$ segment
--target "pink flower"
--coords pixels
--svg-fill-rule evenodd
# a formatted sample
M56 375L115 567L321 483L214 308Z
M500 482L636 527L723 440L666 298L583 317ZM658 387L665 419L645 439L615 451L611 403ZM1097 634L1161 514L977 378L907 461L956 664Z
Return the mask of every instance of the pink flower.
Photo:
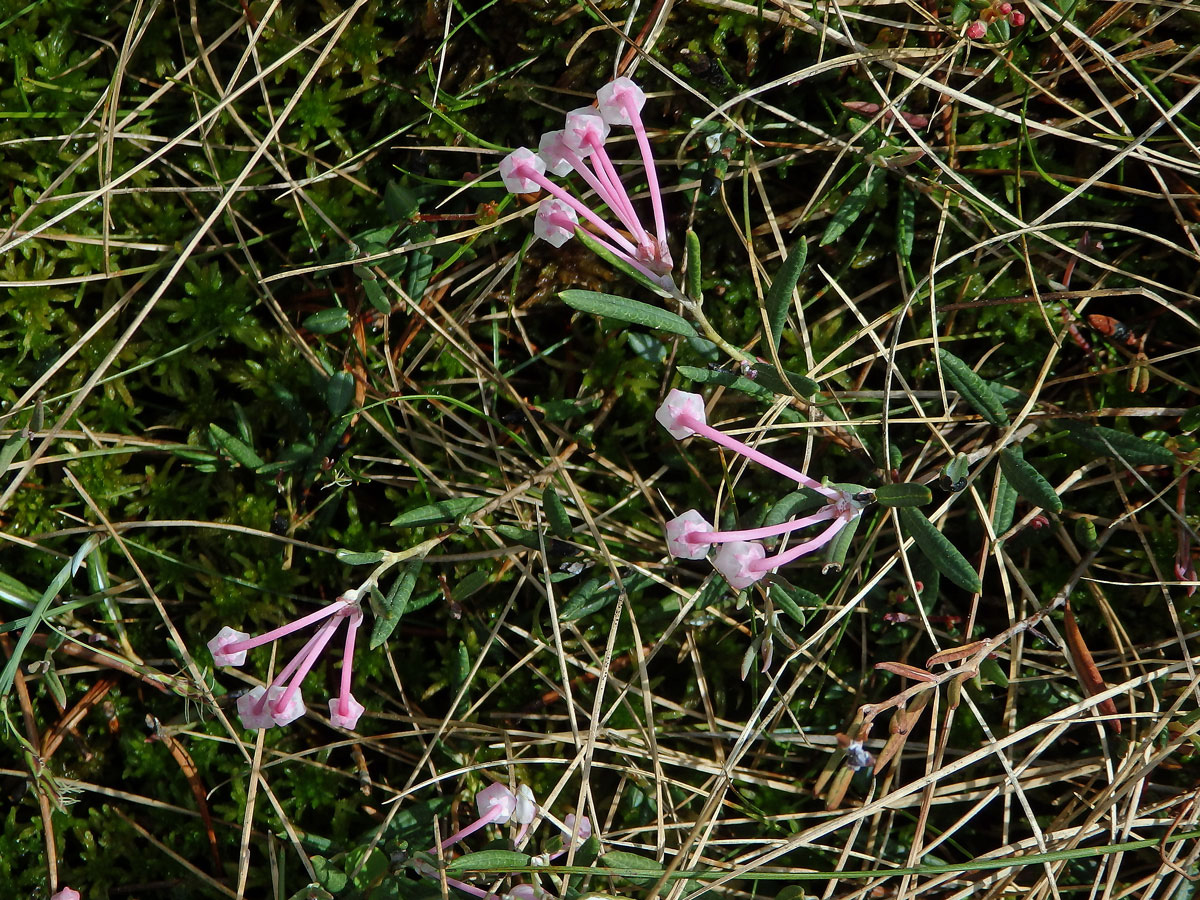
M697 510L688 510L666 524L668 551L676 558L699 559L715 544L722 545L712 564L736 590L748 587L769 572L828 545L845 526L860 514L862 506L849 492L820 483L803 473L709 426L705 419L703 399L697 394L673 390L656 413L656 418L677 440L699 434L792 480L824 497L826 504L815 513L774 525L734 531L714 531L708 521ZM785 535L815 524L824 524L824 528L813 537L773 556L769 556L759 540Z
M64 887L51 896L50 900L80 900L80 895L78 891L68 887Z
M301 684L343 620L348 620L344 647L340 691L338 696L330 699L331 721L336 727L353 728L364 710L350 692L355 637L363 617L359 604L359 591L349 591L336 601L291 623L254 638L227 625L207 644L216 664L237 666L244 663L249 650L272 642L315 623L322 622L316 632L290 662L283 667L268 686L258 686L242 696L237 703L239 715L245 728L260 729L286 725L305 714L306 708L300 690Z
M982 20L977 20L969 25L966 31L966 37L973 40L980 40L986 36L987 28L986 24Z
M1018 28L1024 25L1026 21L1026 17L1023 12L1013 9L1009 17L1012 26Z
M540 209L534 234L558 247L571 237L579 219L568 216L567 207L599 231L594 239L645 277L665 287L674 287L669 274L673 265L667 245L666 228L659 185L647 135L639 114L646 96L629 78L620 78L598 91L598 109L584 107L568 112L563 129L546 133L541 137L537 154L522 146L500 161L500 175L509 192L528 193L538 189L547 191L560 205ZM612 125L631 126L641 155L654 216L654 234L644 227L605 146ZM627 237L584 203L545 177L547 171L559 177L575 170L632 238Z

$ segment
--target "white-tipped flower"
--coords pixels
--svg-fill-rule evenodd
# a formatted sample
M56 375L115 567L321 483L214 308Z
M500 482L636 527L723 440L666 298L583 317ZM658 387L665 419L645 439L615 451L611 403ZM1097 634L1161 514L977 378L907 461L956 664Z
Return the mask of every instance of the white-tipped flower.
M286 689L283 685L276 685L268 690L262 686L256 687L238 699L237 706L239 717L245 728L259 730L275 726L286 725L298 718L307 711L299 690L294 691L283 709L276 712L275 708Z
M532 193L540 190L540 185L529 177L530 171L539 176L543 176L547 166L544 160L526 147L520 147L508 154L499 164L499 170L506 189L512 193Z
M765 549L758 543L742 541L733 541L723 545L713 561L714 568L723 575L732 587L739 589L747 587L763 577L765 570L757 571L752 568L754 564L766 557Z
M628 77L620 77L602 87L597 93L598 109L605 122L611 125L632 125L631 109L634 115L641 112L646 100L644 92Z
M701 559L707 554L712 542L705 540L689 540L689 536L699 533L709 533L713 531L712 525L695 509L691 509L671 520L666 525L668 550L673 557L685 559Z
M480 818L492 823L501 824L507 823L512 816L517 807L517 798L504 784L495 783L479 791L476 795L476 802Z
M544 133L539 142L538 154L546 164L547 170L560 177L569 174L573 168L570 156L578 156L564 142L564 131L560 129Z
M512 816L512 820L521 825L526 825L532 822L537 812L537 803L531 788L524 784L518 784L516 803Z
M209 641L207 645L212 655L215 666L240 666L246 661L247 650L233 651L228 651L224 649L229 645L248 639L250 634L239 631L229 626L224 626L213 639Z
M534 235L557 248L574 237L574 230L578 222L578 216L570 206L556 198L544 198L539 204L534 223Z
M352 694L345 695L345 702L346 714L342 713L342 699L339 695L331 697L329 701L330 721L333 726L351 730L355 729L358 721L365 709L361 704L356 701Z
M703 399L699 394L673 389L655 414L655 418L675 439L683 439L695 433L695 428L680 421L682 416L706 425L706 419Z
M594 150L603 145L610 131L610 126L596 110L589 106L573 110L567 114L563 134L563 142L582 159L588 157Z

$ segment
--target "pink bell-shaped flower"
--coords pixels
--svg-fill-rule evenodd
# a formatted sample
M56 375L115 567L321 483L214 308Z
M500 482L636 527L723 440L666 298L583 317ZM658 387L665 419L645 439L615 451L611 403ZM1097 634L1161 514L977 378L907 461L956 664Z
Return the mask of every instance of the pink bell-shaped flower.
M245 663L247 653L247 649L234 650L227 645L246 640L250 637L248 633L239 631L229 626L224 626L213 639L209 641L207 645L212 655L215 666L239 666Z
M761 544L743 541L733 541L723 545L713 561L713 567L724 576L731 586L739 590L749 586L762 578L766 570L756 570L753 565L766 557L766 552Z
M673 557L684 559L701 559L706 555L711 545L709 540L689 540L690 536L700 533L712 533L712 526L696 509L691 509L669 521L666 525L667 542L669 551Z
M706 419L703 399L699 394L673 389L655 414L655 418L675 439L680 440L696 433L695 422L705 423Z

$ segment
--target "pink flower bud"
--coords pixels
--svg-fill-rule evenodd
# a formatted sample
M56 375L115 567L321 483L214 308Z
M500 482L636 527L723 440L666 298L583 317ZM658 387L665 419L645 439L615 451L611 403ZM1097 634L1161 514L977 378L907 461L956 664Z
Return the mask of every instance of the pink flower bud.
M969 25L966 31L966 37L973 40L980 40L986 36L987 26L983 21L977 20Z
M706 419L703 399L699 394L673 389L655 414L655 418L675 439L680 440L695 433L694 428L681 422L679 418L684 417L706 424Z
M996 11L1002 16L1008 16L1012 11L1012 7L1011 3L1006 2L1002 2L995 5Z
M588 840L592 834L592 828L590 820L587 816L579 817L578 834L578 843L582 843ZM569 814L564 817L563 824L565 827L565 838L569 839L571 835L575 832L577 817L573 814Z
M1026 21L1026 17L1024 13L1018 10L1013 10L1010 14L1010 22L1013 27L1020 27L1024 25Z
M703 540L689 541L689 536L699 533L712 532L712 526L697 510L691 509L668 522L666 527L668 550L674 558L699 559L706 555L711 543Z
M350 730L354 730L359 719L365 710L363 706L355 700L352 694L347 693L345 697L346 714L342 715L342 697L331 697L329 701L330 721L333 726Z
M499 168L502 179L507 190L512 193L530 193L538 191L540 186L529 177L531 173L543 177L547 163L527 148L520 147L501 160Z
M723 575L732 587L739 590L749 586L763 577L765 570L759 571L752 570L751 565L765 558L767 552L760 544L742 541L733 541L723 545L713 562L714 568Z
M558 198L545 198L540 202L534 223L534 235L556 247L560 247L574 236L574 229L578 222L578 216L572 208Z
M516 804L512 816L512 820L521 825L526 825L532 822L537 812L537 803L531 788L524 784L519 784L516 797Z
M238 631L229 626L224 626L213 639L209 641L207 645L212 655L215 666L239 666L245 663L247 650L235 651L228 651L224 649L229 645L248 639L250 634Z
M640 112L646 101L644 92L628 77L620 77L602 87L597 93L598 109L605 122L617 125L632 125L632 116Z

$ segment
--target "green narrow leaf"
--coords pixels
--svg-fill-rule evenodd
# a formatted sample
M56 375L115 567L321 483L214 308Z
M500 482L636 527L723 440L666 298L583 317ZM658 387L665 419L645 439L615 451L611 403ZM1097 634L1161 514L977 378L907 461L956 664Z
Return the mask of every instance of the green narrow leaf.
M967 560L921 511L913 508L900 508L898 512L906 531L915 541L920 550L940 572L956 584L973 593L981 593L982 586L977 573Z
M215 424L209 424L210 435L215 445L229 455L234 461L243 466L252 469L256 469L264 465L264 460L256 454L254 450L239 438L231 434Z
M456 602L462 602L484 587L491 580L488 572L478 569L474 569L455 582L451 592L451 597Z
M896 244L898 254L902 261L906 262L910 259L914 241L915 221L915 209L916 205L914 192L901 186L897 198Z
M572 537L573 532L569 516L565 507L553 487L548 485L543 493L543 507L551 533L564 540Z
M883 506L896 508L901 507L912 507L926 505L932 502L932 491L927 485L907 481L906 483L886 484L879 486L875 491L875 500Z
M350 405L355 393L355 382L354 375L347 371L339 371L331 377L326 387L326 401L329 411L335 416L340 416Z
M765 401L774 402L774 393L765 387L739 374L719 369L710 369L681 365L676 370L681 375L696 383L714 383L736 390Z
M1063 507L1061 499L1050 484L1034 467L1024 460L1016 448L1005 448L1000 452L999 463L1004 475L1021 496L1041 507L1056 513L1061 512Z
M434 266L434 259L432 255L425 252L418 251L410 255L410 264L408 270L406 292L411 299L420 300L423 296L428 285Z
M1084 518L1075 519L1074 532L1076 541L1085 549L1089 551L1093 551L1099 549L1099 543L1097 537L1097 532L1095 524L1092 520Z
M1009 681L1006 674L997 661L986 656L980 663L980 675L1001 688L1006 690L1009 685Z
M494 531L505 539L535 550L540 550L543 544L538 531L523 528L509 524L501 524L494 527Z
M4 472L12 462L18 453L25 445L28 441L28 432L22 429L8 439L0 450L0 473Z
M1168 448L1152 443L1134 435L1101 426L1087 426L1069 422L1067 426L1069 439L1082 446L1099 454L1120 459L1131 465L1172 465L1176 458Z
M451 683L454 690L458 691L466 681L471 665L469 652L464 642L460 640L458 644L453 664Z
M497 849L467 853L450 861L446 868L447 873L461 874L467 872L487 872L507 868L519 868L528 867L531 863L531 857L521 852Z
M1189 409L1180 418L1179 425L1181 432L1189 434L1200 427L1200 404ZM0 464L0 471L4 466Z
M998 476L996 488L996 503L992 518L993 530L997 536L1004 534L1012 525L1015 514L1015 509L1017 497L1017 490L1001 472Z
M682 317L663 309L638 301L598 292L572 289L560 292L559 296L567 305L579 311L627 323L639 325L686 337L698 337L696 330Z
M593 253L613 268L623 273L644 287L661 296L667 297L671 296L670 291L630 265L628 261L615 255L606 247L601 244L582 227L576 227L575 232L576 237Z
M452 521L476 511L487 504L488 498L472 497L460 497L440 501L402 513L389 523L394 527L416 527Z
M938 354L945 376L957 392L989 423L1002 428L1010 423L1000 399L987 383L962 360L944 349L939 348Z
M375 616L369 643L369 649L374 650L390 637L408 608L408 602L416 585L421 563L417 561L405 565L389 593L379 604L379 608L375 610Z
M767 512L762 523L765 526L774 526L797 517L803 513L815 510L824 505L825 498L816 492L808 489L803 489L790 492L778 500Z
M771 391L778 394L789 394L794 392L804 397L811 397L818 392L819 386L816 382L806 376L787 370L779 370L768 364L760 363L756 365L757 377L756 382Z
M844 565L845 559L862 520L863 516L859 515L850 520L835 536L826 547L825 556L825 563L822 569L822 574L831 571L840 572Z
M702 301L702 282L701 253L699 239L693 230L688 229L686 233L686 251L687 259L686 282L686 291L688 298L698 303Z
M786 585L782 582L777 581L770 585L769 594L771 601L799 625L804 628L808 618L804 613L804 607L817 608L823 604L823 598L802 588Z
M637 884L652 884L664 870L662 866L653 860L629 852L613 850L602 854L600 858L605 867L618 871L621 876Z
M383 551L373 551L361 552L339 549L335 555L338 561L351 566L376 564L381 561L385 555Z
M316 334L331 334L344 330L349 327L350 321L347 310L340 308L331 308L318 311L310 315L303 320L302 327Z
M764 299L764 305L771 341L778 349L792 300L792 295L804 267L807 255L807 244L801 236L794 244L780 266Z
M820 241L820 246L824 247L840 239L844 233L859 217L865 209L869 202L872 190L871 179L872 170L868 169L866 177L850 191L833 216Z

